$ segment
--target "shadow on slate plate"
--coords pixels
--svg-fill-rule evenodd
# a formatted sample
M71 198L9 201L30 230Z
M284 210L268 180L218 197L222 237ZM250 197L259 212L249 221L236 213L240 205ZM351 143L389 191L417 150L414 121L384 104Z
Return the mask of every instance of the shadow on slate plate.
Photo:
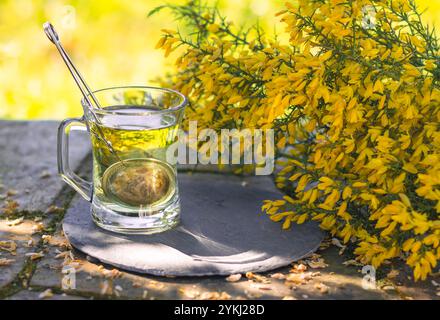
M63 227L66 235L74 247L103 262L130 271L155 275L188 276L225 275L237 273L269 271L286 265L315 251L318 247L324 236L316 223L311 222L300 225L293 224L290 230L281 230L281 224L272 222L261 210L262 201L266 199L278 199L281 194L274 186L270 177L257 176L251 177L240 177L207 173L195 173L191 174L179 173L179 188L181 199L181 224L176 229L153 235L122 235L102 230L94 225L91 219L89 203L77 197L65 216Z

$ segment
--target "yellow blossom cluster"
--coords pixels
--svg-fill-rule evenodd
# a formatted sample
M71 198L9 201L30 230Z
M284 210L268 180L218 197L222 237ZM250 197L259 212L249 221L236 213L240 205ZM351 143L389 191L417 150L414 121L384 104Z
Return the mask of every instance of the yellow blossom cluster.
M168 54L178 48L177 73L170 79L174 87L190 97L191 103L186 118L198 120L200 126L212 128L275 128L279 170L276 177L276 185L288 194L282 199L266 200L262 207L273 221L282 221L285 228L311 220L318 221L323 229L356 247L354 251L360 262L378 267L386 261L396 258L404 259L413 270L415 279L425 279L437 265L440 255L440 48L434 32L422 22L413 0L300 0L293 4L287 3L285 9L278 14L285 27L286 42L277 37L267 38L259 28L244 30L236 28L214 9L191 2L187 5L171 7L174 12L187 22L192 34L186 38L179 32L167 30L158 45Z

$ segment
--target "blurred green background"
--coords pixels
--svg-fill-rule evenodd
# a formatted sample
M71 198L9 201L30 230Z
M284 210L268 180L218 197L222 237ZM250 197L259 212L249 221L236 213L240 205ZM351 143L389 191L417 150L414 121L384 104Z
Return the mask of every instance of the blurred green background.
M164 59L162 52L154 48L161 35L161 29L168 28L175 29L177 21L166 11L147 19L147 13L156 6L166 3L183 3L175 0L42 0L0 0L0 118L13 119L59 119L69 116L79 116L82 112L79 101L80 94L55 48L47 39L42 30L42 25L47 19L55 25L66 48L92 88L97 89L110 86L134 84L154 85L154 79L172 69L174 58ZM253 25L257 20L271 32L277 19L273 14L283 8L284 0L221 0L217 2L226 16L237 24L244 23ZM440 0L419 0L421 7L430 6L424 17L427 22L433 23L440 14Z

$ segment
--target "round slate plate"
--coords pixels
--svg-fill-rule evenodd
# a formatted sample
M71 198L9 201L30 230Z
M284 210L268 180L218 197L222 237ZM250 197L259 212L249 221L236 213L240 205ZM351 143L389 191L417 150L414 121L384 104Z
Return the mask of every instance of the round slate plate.
M316 250L323 238L323 234L315 223L306 223L302 225L293 225L289 231L281 230L281 224L272 222L261 210L262 201L266 199L278 199L280 195L269 177L252 177L242 178L233 176L203 173L191 174L180 173L178 178L181 197L181 224L177 228L156 235L122 235L109 232L96 227L91 219L89 203L77 197L64 218L63 227L65 234L74 247L106 264L110 264L125 270L156 275L187 276L227 275L237 273L266 271L287 265L293 261L300 259Z

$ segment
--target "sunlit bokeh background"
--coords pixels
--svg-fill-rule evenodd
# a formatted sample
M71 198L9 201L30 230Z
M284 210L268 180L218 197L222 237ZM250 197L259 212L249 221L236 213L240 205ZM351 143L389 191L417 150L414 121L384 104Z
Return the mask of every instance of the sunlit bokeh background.
M154 79L172 69L173 59L164 59L161 51L154 49L163 28L175 28L177 23L169 13L165 11L147 19L147 13L156 6L166 3L182 3L176 0L27 0L0 0L0 118L13 119L60 119L67 116L79 116L82 112L79 102L80 94L55 48L47 39L42 30L42 24L49 19L56 27L65 47L91 86L96 89L110 86L134 84L154 85ZM284 0L220 0L219 5L230 20L239 23L254 24L258 19L262 25L272 30L277 19L273 15L283 7ZM422 7L430 6L425 15L426 22L434 23L440 12L440 0L419 0Z

